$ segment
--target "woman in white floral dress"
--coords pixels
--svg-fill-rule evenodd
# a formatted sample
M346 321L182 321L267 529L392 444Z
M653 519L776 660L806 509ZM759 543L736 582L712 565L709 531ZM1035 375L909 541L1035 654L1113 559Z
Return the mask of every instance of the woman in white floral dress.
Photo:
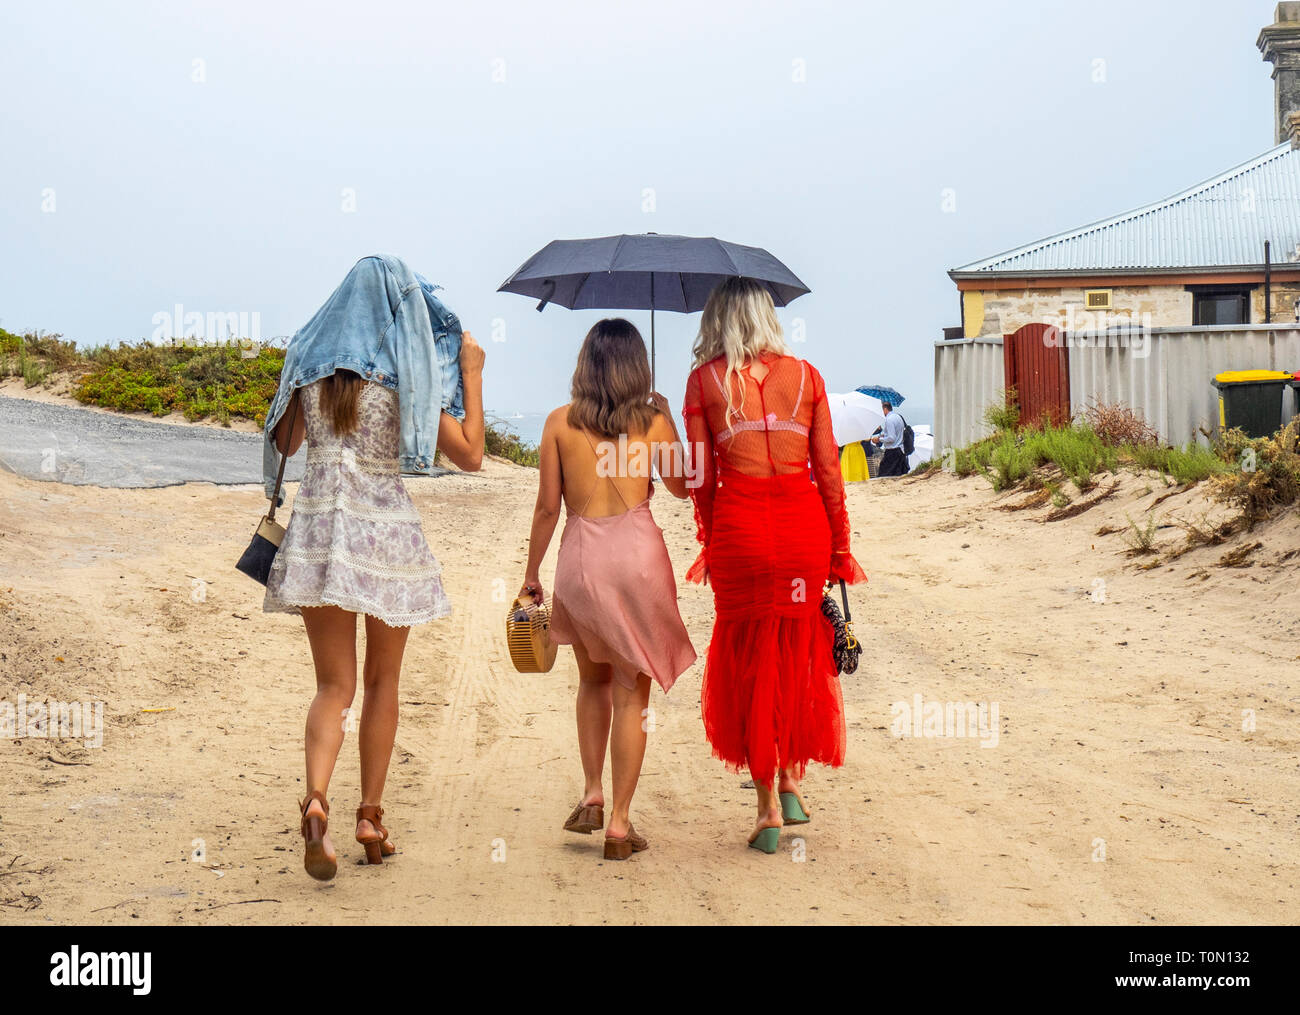
M273 436L279 452L292 454L306 437L306 469L292 506L292 513L268 580L263 610L302 615L315 662L317 691L306 720L307 796L303 809L306 871L324 881L336 873L337 858L328 833L326 792L348 723L357 677L356 615L365 615L364 705L358 725L362 800L357 812L356 840L364 847L368 864L396 852L382 823L381 800L398 720L398 683L403 652L411 626L445 616L451 611L440 580L440 568L426 541L418 512L400 478L398 459L400 424L398 392L345 369L298 389ZM460 352L465 421L442 413L438 446L460 468L478 469L483 451L482 350L465 331Z

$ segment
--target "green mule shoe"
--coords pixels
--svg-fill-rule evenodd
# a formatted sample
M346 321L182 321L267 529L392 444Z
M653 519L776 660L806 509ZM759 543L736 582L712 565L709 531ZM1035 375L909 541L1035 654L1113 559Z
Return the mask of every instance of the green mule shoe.
M760 830L748 843L749 847L768 854L775 854L778 848L780 829L776 827L770 827Z
M791 792L784 792L779 794L784 822L785 825L796 825L809 823L811 819L809 814L805 810L798 794Z

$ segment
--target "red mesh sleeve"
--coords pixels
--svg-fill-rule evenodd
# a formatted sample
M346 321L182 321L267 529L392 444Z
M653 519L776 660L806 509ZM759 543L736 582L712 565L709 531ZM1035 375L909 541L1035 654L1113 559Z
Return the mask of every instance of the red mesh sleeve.
M818 371L810 365L813 387L813 415L809 438L809 453L815 480L824 504L831 530L832 552L828 576L833 579L841 579L850 584L866 581L867 576L850 552L850 529L838 447L834 437L824 381Z
M691 471L688 478L697 528L697 538L702 548L699 555L686 574L687 581L708 584L708 551L717 478L713 438L703 404L703 387L699 369L689 375L683 409L686 448L689 458Z

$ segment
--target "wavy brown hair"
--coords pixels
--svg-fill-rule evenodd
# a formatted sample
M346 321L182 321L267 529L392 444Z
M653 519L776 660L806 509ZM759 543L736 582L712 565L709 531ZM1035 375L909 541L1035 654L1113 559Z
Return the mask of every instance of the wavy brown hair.
M358 404L364 381L360 375L350 370L340 369L321 381L319 406L322 415L330 421L336 435L344 436L355 431L358 426Z
M580 349L571 387L571 401L567 416L568 424L608 438L616 438L620 435L638 436L646 433L658 412L649 400L652 389L652 378L644 340L635 326L625 319L603 319L590 329Z

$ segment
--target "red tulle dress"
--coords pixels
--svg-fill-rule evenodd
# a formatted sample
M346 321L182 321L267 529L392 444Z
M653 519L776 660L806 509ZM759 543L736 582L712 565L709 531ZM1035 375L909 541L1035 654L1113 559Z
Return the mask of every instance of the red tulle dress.
M862 582L867 577L852 556L844 489L823 379L813 366L794 357L766 354L760 359L769 372L759 381L745 367L727 379L725 357L695 368L688 381L683 415L695 473L692 495L702 552L687 574L688 580L712 584L716 616L702 687L702 718L714 755L735 771L747 766L755 779L768 786L780 767L801 778L809 761L839 767L845 758L846 731L838 670L833 657L833 629L821 612L822 590L828 579ZM727 412L726 384L731 388L732 413Z

